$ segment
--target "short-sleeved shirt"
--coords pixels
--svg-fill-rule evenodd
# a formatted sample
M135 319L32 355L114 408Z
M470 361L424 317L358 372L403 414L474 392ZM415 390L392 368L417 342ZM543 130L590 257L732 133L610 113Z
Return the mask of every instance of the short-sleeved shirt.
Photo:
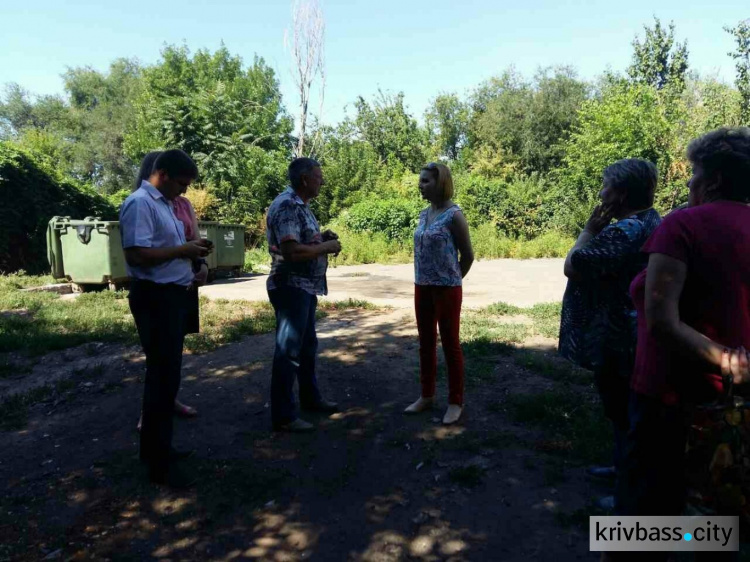
M636 324L635 309L629 294L630 281L646 266L647 256L641 252L641 247L660 222L660 215L654 209L648 209L606 227L586 244L571 254L571 264L579 277L568 281L563 300L559 346L559 353L564 357L585 368L594 369L606 365L616 365L619 372L610 374L626 377L630 375L635 355L636 337Z
M433 222L427 225L428 208L420 213L418 225L414 235L414 250L415 284L419 285L442 286L462 286L462 278L457 249L451 227L454 215L461 210L458 205L453 205L436 217Z
M186 243L183 223L175 216L172 205L155 187L146 181L143 181L140 188L130 195L121 206L120 215L120 228L123 248L141 247L146 248L167 248L180 246ZM163 284L174 284L189 286L194 278L191 260L178 258L152 266L126 266L129 277Z
M308 205L302 200L292 188L289 187L272 202L267 214L267 241L272 260L271 271L267 281L267 289L271 290L282 287L296 287L314 295L327 295L326 271L327 267L327 256L323 254L312 260L300 262L287 262L281 252L281 244L288 241L294 241L304 245L315 245L323 242L318 222Z
M720 201L673 212L667 217L644 246L644 252L663 254L687 264L687 275L679 305L680 320L719 344L731 348L742 346L750 350L750 235L750 206L739 202ZM720 371L705 366L691 354L669 347L666 343L649 338L644 316L631 386L637 392L653 396L670 397L675 393L682 399L693 401L710 401L722 387ZM645 308L645 277L631 288L637 307Z

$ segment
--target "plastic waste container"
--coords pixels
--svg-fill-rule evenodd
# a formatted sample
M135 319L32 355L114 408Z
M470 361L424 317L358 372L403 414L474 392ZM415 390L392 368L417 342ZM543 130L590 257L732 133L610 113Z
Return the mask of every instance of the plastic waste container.
M205 258L208 266L209 272L211 272L217 268L217 260L218 248L216 247L218 243L218 234L217 230L218 222L204 221L199 221L198 224L199 235L201 239L207 239L213 242L215 247L215 250Z
M65 278L79 285L109 285L112 289L118 284L127 283L124 253L122 249L119 221L103 221L98 217L87 217L82 220L72 220L68 217L55 217L49 222L47 237L49 258L53 276L57 278Z
M217 235L214 241L216 258L217 269L232 270L239 270L244 266L245 243L244 237L245 229L244 225L234 224L223 224L217 223L215 228Z

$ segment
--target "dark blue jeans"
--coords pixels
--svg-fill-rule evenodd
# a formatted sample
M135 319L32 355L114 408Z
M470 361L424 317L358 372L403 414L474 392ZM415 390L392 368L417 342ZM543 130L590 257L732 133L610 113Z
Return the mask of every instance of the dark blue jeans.
M317 297L295 287L281 287L268 291L270 301L275 310L276 320L276 341L272 372L271 395L271 412L274 425L289 423L297 418L297 410L294 397L294 383L296 378L299 384L300 402L304 405L314 405L322 400L318 387L315 368L318 345L315 323Z

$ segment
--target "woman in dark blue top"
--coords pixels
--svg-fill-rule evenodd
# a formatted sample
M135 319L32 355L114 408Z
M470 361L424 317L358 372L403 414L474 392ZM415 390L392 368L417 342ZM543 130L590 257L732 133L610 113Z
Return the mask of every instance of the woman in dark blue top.
M629 379L633 366L636 338L635 310L629 294L629 286L634 277L646 267L647 258L640 249L661 220L653 208L654 194L658 179L657 168L650 162L639 159L623 159L604 169L600 204L595 209L565 261L564 271L569 280L563 300L559 353L580 366L593 370L606 415L613 423L615 434L615 469L619 463L621 445L627 426L627 403L629 392ZM614 475L616 470L610 469L594 469L594 475Z

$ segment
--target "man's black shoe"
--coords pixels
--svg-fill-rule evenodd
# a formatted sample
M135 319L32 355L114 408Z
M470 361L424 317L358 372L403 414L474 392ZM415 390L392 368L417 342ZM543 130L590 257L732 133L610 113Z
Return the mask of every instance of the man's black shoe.
M322 400L318 402L310 404L302 404L301 409L309 412L328 413L335 413L340 411L339 407L337 403L330 401Z

